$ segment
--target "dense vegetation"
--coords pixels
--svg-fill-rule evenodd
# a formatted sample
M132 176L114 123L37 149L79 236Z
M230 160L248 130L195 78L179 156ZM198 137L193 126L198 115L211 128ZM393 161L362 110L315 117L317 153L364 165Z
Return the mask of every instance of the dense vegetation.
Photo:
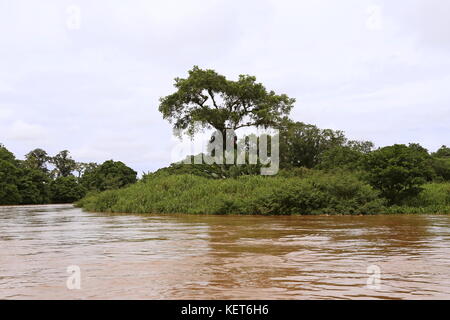
M102 191L122 187L136 182L137 173L120 162L107 161L101 165L93 163L78 163L71 158L69 151L65 150L52 157L48 156L47 152L41 149L36 149L27 154L24 160L19 160L0 143L0 205L15 205L20 204L24 205L56 203L72 203L81 199L89 192Z
M299 123L294 136L283 136L281 149L294 145L305 152L282 157L281 170L276 177L263 177L259 175L259 165L230 166L176 163L152 173L145 174L139 182L136 178L136 172L121 162L107 161L101 165L76 163L65 150L51 159L43 150L37 149L26 155L25 160L18 160L4 147L0 146L0 205L15 204L71 203L80 200L77 205L92 211L149 213L232 214L363 214L390 213L450 213L450 149L444 146L432 154L417 144L392 146L371 150L372 146L369 142L348 141L342 133L329 130L320 130L312 126ZM301 130L307 131L300 135Z
M268 215L291 214L335 214L345 212L352 214L367 214L383 212L383 201L378 197L378 193L367 184L348 174L328 174L313 172L302 178L296 177L277 177L247 176L231 179L210 179L193 175L158 175L124 189L105 192L97 195L88 196L78 204L87 210L113 212L158 213L217 214L255 214Z
M211 70L204 70L194 67L186 79L176 78L174 93L162 98L159 109L163 117L171 122L177 134L185 133L192 136L198 131L207 128L223 133L222 147L239 145L236 133L228 135L227 129L237 130L244 127L267 127L279 129L281 171L275 176L260 176L261 164L232 165L228 164L192 164L176 163L152 173L145 174L139 182L136 178L136 172L120 162L107 161L101 165L74 162L67 150L49 158L45 151L38 149L30 152L22 162L4 147L0 146L0 204L27 204L73 202L83 198L77 204L87 210L95 211L135 213L245 214L281 215L302 214L366 214L389 213L450 213L450 148L443 146L433 154L418 144L386 146L375 150L373 142L349 140L342 131L319 128L313 125L292 121L288 117L295 100L268 90L252 76L240 76L238 81L231 81ZM213 135L209 143L217 142Z
M313 168L309 169L304 166L292 167L291 160L277 176L264 177L259 175L259 171L249 166L192 165L177 163L144 176L139 182L126 188L113 190L98 194L91 194L77 204L87 210L95 211L136 213L238 214L284 215L301 214L366 214L389 213L450 213L450 183L441 172L433 169L435 162L445 160L437 154L448 148L443 147L436 153L432 155L417 145L396 145L371 151L360 149L361 144L350 143L344 139L339 147L333 146L328 150L319 152L324 154ZM353 159L353 166L341 161L342 157ZM339 154L335 166L330 159L332 154Z

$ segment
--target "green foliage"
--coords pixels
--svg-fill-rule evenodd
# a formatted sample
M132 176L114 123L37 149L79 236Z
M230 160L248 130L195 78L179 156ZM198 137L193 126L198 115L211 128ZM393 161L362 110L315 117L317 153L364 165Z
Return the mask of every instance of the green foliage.
M439 158L450 158L450 148L444 145L436 152L432 154L434 157Z
M91 211L149 213L228 214L249 214L278 215L307 214L374 214L383 211L383 201L378 198L378 194L368 185L349 174L331 175L317 173L306 178L290 177L292 178L278 177L246 176L233 179L216 180L190 175L171 175L150 177L146 181L135 184L123 189L91 195L81 200L77 205Z
M404 205L412 207L428 207L436 205L439 206L450 206L450 183L428 183L423 186L423 190L415 197L405 201Z
M435 174L435 180L440 181L450 181L450 158L433 158L432 160L432 164L431 164Z
M364 163L367 179L372 186L381 191L381 195L387 199L391 205L397 204L401 204L408 199L417 196L422 190L422 185L432 177L433 173L430 164L430 157L427 151L417 145L396 145L379 149L369 154L366 158Z
M70 176L64 177L62 176L57 178L50 183L51 199L52 203L72 203L84 197L86 193L86 189L78 183L76 178L74 176Z
M175 84L176 92L168 96L161 98L159 109L165 119L169 120L173 125L174 129L180 130L192 135L197 131L206 128L213 128L223 133L228 129L236 130L243 127L255 126L260 127L268 127L276 125L289 114L296 100L284 95L277 95L272 91L268 91L261 83L257 83L255 77L241 74L238 81L232 81L227 79L213 70L203 70L195 66L189 73L189 78L175 78Z
M262 205L262 213L271 214L349 214L373 214L380 213L383 209L383 200L379 199L377 193L368 185L360 181L354 176L347 174L338 174L336 175L313 175L301 180L295 179L291 179L269 192L269 194L264 194L260 197Z
M387 207L386 210L385 214L399 214L416 215L414 214L423 215L445 215L450 214L450 206L435 205L427 207L417 207L403 206L399 206L395 206Z
M450 183L429 183L424 185L422 190L417 197L412 198L407 201L401 206L391 206L386 209L386 213L393 214L450 214Z
M347 142L345 146L350 148L351 150L356 151L363 154L367 154L371 152L372 151L374 147L374 143L370 141L361 141L351 140Z
M0 144L0 205L38 204L57 203L71 203L84 197L88 190L95 190L100 191L119 188L136 182L137 173L121 162L107 161L100 167L94 163L77 163L71 157L69 151L64 150L51 159L43 149L35 149L27 154L24 161L17 160L13 154ZM51 174L47 167L48 162L52 163L56 167ZM72 175L73 170L78 172L78 178Z
M329 129L322 130L315 126L306 124L299 122L286 122L279 128L281 132L280 137L280 164L281 168L300 167L314 168L319 162L320 157L322 153L334 147L343 145L346 141L346 139L343 132Z
M337 131L329 129L321 129L313 125L297 122L285 121L279 128L281 132L280 137L280 168L287 168L301 167L312 168L317 167L322 169L343 168L352 168L361 161L363 155L371 151L373 147L373 143L368 141L349 141L342 131Z
M277 176L279 177L290 178L296 177L299 178L304 178L316 174L317 171L308 168L302 167L296 167L298 168L282 169L280 170Z
M13 154L8 150L0 143L0 205L4 205L19 204L22 198L18 189L17 185L20 171L17 166L18 162Z
M434 181L450 181L450 148L446 147L447 146L442 146L438 151L432 154L432 160L431 165L433 169L434 173Z
M14 165L17 165L17 161L13 153L12 153L3 146L4 145L0 143L0 160L2 160L10 163Z
M321 157L317 168L329 170L337 168L348 170L356 170L360 168L363 161L365 157L365 154L348 146L338 146L324 152Z
M72 173L76 168L76 162L71 158L70 153L69 151L65 150L64 150L60 152L55 156L50 159L50 162L55 166L56 174L57 177L67 177L71 175Z
M80 178L84 175L91 172L99 167L100 166L96 163L92 162L89 163L77 162L75 166L75 170L77 173L77 177Z
M143 181L147 181L154 177L163 176L178 175L189 174L201 177L212 179L217 179L226 178L223 171L222 167L218 165L196 164L173 163L168 167L160 169L153 173L144 174L142 178Z
M19 173L20 173L19 169L13 164L15 163L6 160L2 160L5 154L1 155L2 151L0 148L0 205L20 204L22 199L19 191L17 186L18 182Z
M194 67L188 79L176 79L179 85L177 93L163 99L181 99L167 118L176 122L174 127L192 133L196 130L189 122L203 117L200 127L235 128L252 125L263 126L274 125L281 130L280 140L282 169L276 177L264 177L260 175L261 164L251 165L217 165L176 163L152 173L145 174L140 182L136 183L136 172L121 162L107 161L100 166L94 163L76 163L67 151L63 151L51 159L43 149L36 149L27 154L24 161L18 159L0 143L0 205L59 203L70 203L80 200L77 205L92 211L168 214L172 213L189 214L253 214L257 215L372 214L380 213L403 214L425 214L450 213L450 149L444 146L431 155L420 144L396 145L372 151L373 143L365 141L348 141L342 132L322 129L299 122L295 123L282 118L291 110L286 104L294 102L268 92L252 77L242 76L238 82L231 82L210 70L204 71ZM248 150L259 145L250 139L234 145ZM194 111L199 97L205 98L202 111ZM237 102L236 110L230 107L230 96L244 100ZM248 107L254 114L232 114ZM263 114L272 108L278 108L273 117ZM50 163L56 167L51 174L46 166ZM187 118L176 118L184 112L191 112Z
M259 175L261 166L257 165L251 165L247 164L243 165L220 165L214 164L210 165L204 164L194 164L192 160L192 164L182 163L175 163L166 168L162 168L153 173L144 174L142 180L146 181L155 176L161 176L176 175L189 174L207 178L210 179L217 179L234 178L239 176L252 175Z
M39 204L48 203L50 199L49 194L49 178L44 169L44 162L38 163L32 155L37 153L32 152L27 155L27 160L23 161L16 160L14 155L4 147L0 145L0 204L8 204L12 205L23 204Z
M58 165L57 170L59 177L53 181L47 167L47 162L53 160L48 157L46 152L41 149L36 149L27 154L24 161L16 160L15 156L0 144L0 205L11 205L46 204L52 202L64 203L71 202L81 199L85 194L85 189L80 186L76 178L70 175L69 168L74 162L69 156L69 152L62 152L55 158ZM69 177L62 177L68 173Z
M23 163L24 167L31 169L38 170L42 171L42 172L46 173L48 172L47 163L52 159L48 156L47 152L42 149L35 149L27 154L25 157L25 161Z
M50 177L42 169L31 169L26 167L22 169L21 175L18 182L18 188L21 195L21 204L45 204L50 202L51 195L50 194Z
M93 166L86 171L80 180L82 185L89 190L105 191L106 190L117 189L136 182L137 180L137 172L127 166L121 162L117 162L110 160L97 167Z

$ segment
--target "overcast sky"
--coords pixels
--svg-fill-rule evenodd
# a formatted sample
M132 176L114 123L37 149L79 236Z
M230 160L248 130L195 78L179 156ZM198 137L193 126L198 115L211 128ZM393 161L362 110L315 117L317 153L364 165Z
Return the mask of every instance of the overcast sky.
M234 80L240 74L254 75L268 88L298 99L291 118L323 127L344 130L350 138L372 140L378 146L400 143L418 142L433 151L443 144L450 144L450 1L446 0L317 0L311 1L247 0L167 0L161 1L139 0L40 0L0 0L0 142L20 158L36 146L45 149L52 155L63 149L69 149L76 160L102 162L109 159L122 160L138 171L154 170L171 162L171 151L175 143L170 126L158 113L158 98L173 92L173 78L185 75L193 65L214 69Z

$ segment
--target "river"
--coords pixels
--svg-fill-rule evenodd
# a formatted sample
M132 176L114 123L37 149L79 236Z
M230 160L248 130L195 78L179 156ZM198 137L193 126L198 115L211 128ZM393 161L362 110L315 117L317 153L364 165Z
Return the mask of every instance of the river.
M0 299L450 299L450 216L301 216L297 217L112 215L84 212L70 205L52 205L46 206L0 207ZM76 266L77 282L67 270L68 266ZM80 283L80 289L75 288L74 283Z

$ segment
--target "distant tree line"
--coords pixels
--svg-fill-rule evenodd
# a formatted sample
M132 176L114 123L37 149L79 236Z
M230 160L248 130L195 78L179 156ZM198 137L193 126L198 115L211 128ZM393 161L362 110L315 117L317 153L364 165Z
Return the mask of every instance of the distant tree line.
M76 162L71 156L69 151L65 150L60 152L54 156L50 156L43 149L36 149L26 154L24 160L18 160L13 153L0 143L0 205L24 205L58 203L71 203L79 200L89 192L97 192L120 188L137 181L137 173L123 163L110 160L101 164Z
M399 205L409 199L418 195L422 190L422 186L429 182L450 182L450 148L444 145L436 153L431 153L419 144L412 143L408 145L400 144L374 149L374 144L369 141L356 141L348 140L342 131L335 131L330 129L322 130L313 125L308 125L298 122L289 122L282 130L280 141L280 147L281 167L287 170L300 167L330 171L342 170L354 173L380 191L380 195L387 200L389 205Z

